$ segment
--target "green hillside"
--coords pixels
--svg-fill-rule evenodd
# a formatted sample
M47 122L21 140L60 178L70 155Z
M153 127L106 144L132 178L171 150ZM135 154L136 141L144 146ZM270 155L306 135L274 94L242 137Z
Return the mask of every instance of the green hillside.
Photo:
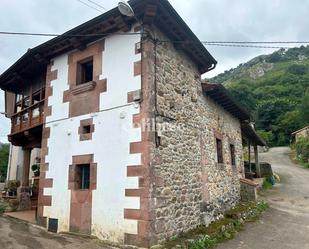
M246 63L238 65L238 67L225 72L209 80L211 82L224 84L231 92L234 97L248 110L252 113L259 132L267 141L271 145L284 145L289 143L290 133L309 124L309 46L299 48L281 49L269 55L262 55L255 58Z

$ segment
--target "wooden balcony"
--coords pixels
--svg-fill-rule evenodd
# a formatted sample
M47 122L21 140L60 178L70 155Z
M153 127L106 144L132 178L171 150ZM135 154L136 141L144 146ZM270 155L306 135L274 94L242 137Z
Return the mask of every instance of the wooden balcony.
M42 100L24 109L19 112L12 115L11 118L11 133L9 136L9 141L14 145L27 147L28 145L32 148L34 144L36 147L40 147L42 136L42 129L44 113L44 100Z

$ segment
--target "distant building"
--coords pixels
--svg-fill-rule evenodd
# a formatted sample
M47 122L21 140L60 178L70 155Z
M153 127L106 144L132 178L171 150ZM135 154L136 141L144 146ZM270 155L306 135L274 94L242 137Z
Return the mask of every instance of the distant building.
M303 128L294 132L291 134L292 138L293 143L294 142L296 142L301 138L309 138L309 126L307 126Z

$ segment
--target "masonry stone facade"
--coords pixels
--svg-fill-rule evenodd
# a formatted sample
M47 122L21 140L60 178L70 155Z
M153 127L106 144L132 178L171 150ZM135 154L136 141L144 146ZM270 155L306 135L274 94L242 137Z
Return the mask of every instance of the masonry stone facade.
M162 186L156 188L155 195L155 217L155 228L156 238L160 241L184 231L191 229L201 224L207 225L219 216L227 209L233 207L240 199L240 185L239 181L243 171L242 148L240 121L203 94L200 74L195 64L183 53L175 48L172 43L165 42L156 44L157 56L157 110L159 114L157 120L157 126L164 130L158 133L160 144L153 152L153 165L156 177L163 180ZM218 136L222 139L224 164L220 165L216 162L216 140ZM236 166L231 165L230 143L235 146ZM161 32L155 31L160 40L168 40Z

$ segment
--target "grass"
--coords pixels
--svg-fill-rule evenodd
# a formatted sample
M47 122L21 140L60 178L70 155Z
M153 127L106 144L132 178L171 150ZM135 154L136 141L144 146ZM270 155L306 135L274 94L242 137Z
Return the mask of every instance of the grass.
M194 229L187 232L171 238L160 248L165 248L169 249L173 248L194 249L199 249L212 248L215 244L223 242L230 239L234 238L235 234L243 229L244 223L245 221L250 222L257 220L264 211L268 208L268 204L262 201L257 203L256 202L242 203L230 210L226 212L224 218L223 218L212 223L207 227L205 226L200 226ZM243 217L245 213L246 218Z
M291 161L295 162L294 163L299 165L306 169L309 169L309 163L303 162L303 161L298 159L296 153L295 148L291 147L291 153L289 154Z

